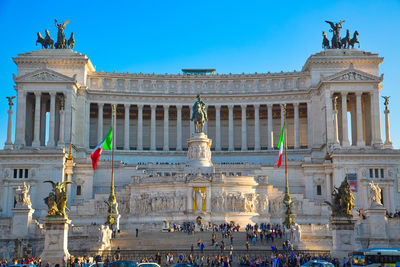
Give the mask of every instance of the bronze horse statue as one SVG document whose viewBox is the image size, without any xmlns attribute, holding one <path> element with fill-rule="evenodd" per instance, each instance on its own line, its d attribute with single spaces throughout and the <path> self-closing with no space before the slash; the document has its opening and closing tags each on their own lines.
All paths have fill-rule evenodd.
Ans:
<svg viewBox="0 0 400 267">
<path fill-rule="evenodd" d="M 200 103 L 196 103 L 195 106 L 193 115 L 191 120 L 194 121 L 195 128 L 195 132 L 198 133 L 204 132 L 203 131 L 204 129 L 205 117 L 201 106 Z"/>
<path fill-rule="evenodd" d="M 349 48 L 349 44 L 351 40 L 350 37 L 350 33 L 348 29 L 346 31 L 346 35 L 345 37 L 340 39 L 340 48 Z"/>
<path fill-rule="evenodd" d="M 358 36 L 359 34 L 357 30 L 354 33 L 353 37 L 349 42 L 348 48 L 349 46 L 349 49 L 351 45 L 351 48 L 354 48 L 354 46 L 357 42 L 358 44 L 358 48 L 360 48 L 360 42 L 358 40 Z"/>
</svg>

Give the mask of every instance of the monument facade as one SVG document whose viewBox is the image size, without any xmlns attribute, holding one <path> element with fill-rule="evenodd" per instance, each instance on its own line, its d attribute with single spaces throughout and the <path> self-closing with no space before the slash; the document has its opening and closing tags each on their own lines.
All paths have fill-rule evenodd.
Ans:
<svg viewBox="0 0 400 267">
<path fill-rule="evenodd" d="M 283 219 L 284 168 L 276 168 L 278 152 L 276 148 L 283 123 L 283 103 L 287 109 L 288 176 L 297 230 L 304 225 L 321 225 L 321 230 L 329 223 L 331 193 L 347 176 L 354 195 L 354 211 L 370 209 L 369 182 L 379 185 L 381 207 L 390 212 L 400 209 L 400 151 L 392 148 L 389 130 L 389 112 L 386 107 L 386 140 L 381 140 L 381 95 L 383 77 L 378 70 L 383 58 L 376 54 L 355 49 L 328 49 L 310 56 L 301 70 L 291 72 L 239 74 L 215 74 L 215 70 L 185 70 L 177 74 L 110 73 L 96 70 L 88 56 L 66 49 L 43 49 L 18 55 L 13 59 L 18 68 L 14 78 L 17 97 L 15 130 L 9 121 L 9 132 L 15 131 L 15 140 L 7 139 L 4 150 L 0 150 L 0 224 L 6 225 L 18 207 L 14 206 L 14 190 L 24 184 L 30 185 L 32 218 L 45 218 L 47 211 L 43 198 L 51 188 L 42 182 L 49 179 L 74 182 L 64 191 L 69 201 L 69 217 L 75 226 L 104 224 L 108 208 L 103 201 L 109 196 L 111 173 L 111 151 L 104 151 L 96 170 L 92 169 L 90 157 L 93 148 L 105 138 L 111 126 L 112 105 L 116 105 L 115 147 L 115 182 L 121 230 L 134 230 L 137 226 L 161 230 L 164 221 L 173 222 L 195 221 L 200 215 L 204 222 L 216 223 L 234 221 L 241 224 L 266 222 L 281 223 Z M 57 46 L 68 46 L 64 35 L 58 37 Z M 73 161 L 65 159 L 71 146 Z M 301 235 L 304 239 L 308 235 L 305 229 Z"/>
</svg>

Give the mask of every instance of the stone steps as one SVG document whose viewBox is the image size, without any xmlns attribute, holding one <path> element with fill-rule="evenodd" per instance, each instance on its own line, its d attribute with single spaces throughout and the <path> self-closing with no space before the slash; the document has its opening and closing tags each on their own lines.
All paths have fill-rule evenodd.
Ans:
<svg viewBox="0 0 400 267">
<path fill-rule="evenodd" d="M 196 232 L 193 234 L 189 234 L 182 232 L 177 232 L 173 233 L 167 232 L 156 232 L 139 232 L 139 236 L 137 238 L 135 232 L 121 232 L 119 236 L 112 240 L 112 249 L 117 249 L 118 246 L 122 250 L 180 250 L 178 249 L 187 250 L 191 249 L 191 245 L 193 244 L 195 250 L 198 250 L 197 243 L 199 239 L 203 241 L 205 248 L 209 250 L 214 248 L 211 243 L 212 232 Z M 273 246 L 276 246 L 281 249 L 284 239 L 276 238 L 273 242 L 257 241 L 254 247 L 250 241 L 250 249 L 269 249 Z M 233 243 L 233 248 L 237 250 L 246 250 L 246 232 L 236 232 L 232 234 L 234 238 Z M 221 237 L 221 232 L 216 232 L 216 238 L 219 245 L 223 239 L 225 245 L 225 249 L 229 251 L 230 239 Z"/>
</svg>

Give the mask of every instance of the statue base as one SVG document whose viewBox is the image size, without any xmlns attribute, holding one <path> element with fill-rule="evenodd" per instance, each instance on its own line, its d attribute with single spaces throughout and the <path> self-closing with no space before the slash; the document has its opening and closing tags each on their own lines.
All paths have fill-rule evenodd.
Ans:
<svg viewBox="0 0 400 267">
<path fill-rule="evenodd" d="M 382 205 L 377 203 L 373 203 L 370 208 L 366 210 L 366 214 L 368 225 L 369 232 L 368 243 L 368 248 L 384 248 L 389 246 L 389 241 L 387 237 L 386 230 L 387 223 L 386 214 L 386 209 Z"/>
<path fill-rule="evenodd" d="M 188 148 L 188 164 L 191 168 L 195 169 L 200 168 L 200 169 L 205 168 L 211 168 L 213 165 L 211 161 L 211 148 L 212 140 L 208 139 L 207 135 L 202 132 L 200 133 L 196 133 L 192 134 L 191 138 L 187 140 Z"/>
<path fill-rule="evenodd" d="M 42 258 L 42 263 L 44 264 L 49 263 L 51 267 L 59 263 L 59 266 L 64 266 L 70 255 L 67 248 L 68 244 L 68 233 L 69 225 L 71 221 L 65 218 L 57 217 L 47 217 L 45 223 L 45 240 L 44 249 L 40 257 Z"/>
<path fill-rule="evenodd" d="M 331 226 L 332 230 L 332 241 L 331 256 L 341 259 L 345 257 L 347 258 L 349 252 L 356 250 L 355 245 L 355 224 L 356 220 L 351 218 L 343 217 L 333 217 L 330 221 Z"/>
<path fill-rule="evenodd" d="M 31 226 L 32 218 L 32 214 L 33 214 L 35 210 L 29 207 L 25 207 L 27 208 L 15 208 L 13 209 L 12 228 L 12 234 L 17 237 L 19 238 L 21 237 L 25 237 L 29 235 L 29 230 Z"/>
</svg>

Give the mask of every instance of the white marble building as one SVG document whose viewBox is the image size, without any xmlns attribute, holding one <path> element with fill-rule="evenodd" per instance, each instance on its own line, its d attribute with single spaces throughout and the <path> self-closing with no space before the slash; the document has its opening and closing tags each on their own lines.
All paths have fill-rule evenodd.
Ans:
<svg viewBox="0 0 400 267">
<path fill-rule="evenodd" d="M 208 221 L 218 222 L 235 220 L 241 223 L 270 221 L 281 222 L 283 209 L 284 169 L 275 167 L 278 155 L 276 147 L 283 121 L 281 104 L 287 104 L 288 158 L 290 191 L 295 202 L 296 221 L 302 224 L 327 224 L 331 210 L 323 203 L 330 200 L 330 193 L 347 175 L 356 182 L 355 209 L 368 209 L 368 182 L 373 181 L 382 188 L 383 205 L 390 212 L 400 209 L 400 151 L 392 148 L 389 135 L 382 141 L 380 115 L 384 108 L 380 105 L 383 75 L 379 75 L 379 66 L 383 59 L 376 54 L 353 49 L 326 50 L 309 57 L 300 71 L 285 73 L 223 74 L 206 73 L 200 74 L 173 74 L 113 73 L 97 72 L 88 57 L 68 49 L 40 50 L 18 55 L 13 59 L 19 70 L 14 78 L 17 95 L 15 141 L 8 139 L 4 150 L 0 150 L 0 226 L 6 228 L 13 214 L 14 202 L 14 190 L 24 182 L 31 186 L 33 218 L 46 216 L 46 207 L 43 199 L 50 190 L 50 185 L 41 183 L 47 179 L 75 181 L 70 188 L 70 217 L 75 225 L 88 225 L 93 222 L 103 223 L 106 215 L 105 201 L 110 190 L 111 168 L 111 152 L 104 151 L 96 171 L 92 170 L 90 156 L 92 149 L 106 136 L 111 124 L 111 105 L 117 104 L 116 143 L 116 188 L 121 216 L 121 229 L 133 229 L 138 223 L 161 228 L 162 220 L 179 221 L 193 221 L 199 213 Z M 210 171 L 198 174 L 187 166 L 187 141 L 193 132 L 193 125 L 189 121 L 191 109 L 197 93 L 201 93 L 208 110 L 209 121 L 206 125 L 206 133 L 212 141 L 211 149 L 213 166 Z M 73 164 L 65 159 L 72 132 Z M 332 160 L 325 160 L 327 142 Z"/>
</svg>

